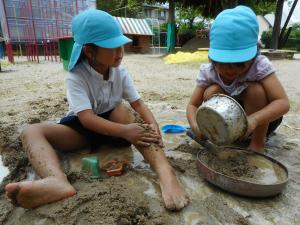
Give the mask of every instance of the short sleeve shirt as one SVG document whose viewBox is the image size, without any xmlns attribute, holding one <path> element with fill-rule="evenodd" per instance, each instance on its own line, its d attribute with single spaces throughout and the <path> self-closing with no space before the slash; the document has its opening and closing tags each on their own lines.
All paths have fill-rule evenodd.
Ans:
<svg viewBox="0 0 300 225">
<path fill-rule="evenodd" d="M 87 60 L 84 60 L 68 73 L 66 79 L 67 93 L 67 97 L 69 105 L 69 110 L 68 115 L 72 114 L 76 114 L 84 110 L 91 109 L 93 110 L 95 114 L 101 114 L 113 109 L 124 100 L 128 101 L 130 103 L 140 99 L 140 96 L 137 91 L 130 76 L 125 68 L 115 67 L 111 67 L 109 70 L 109 76 L 108 80 L 104 80 L 102 75 L 93 69 L 89 64 Z"/>
<path fill-rule="evenodd" d="M 196 82 L 198 86 L 205 88 L 213 84 L 217 84 L 222 87 L 224 91 L 230 95 L 236 91 L 244 86 L 247 82 L 254 81 L 258 81 L 262 79 L 275 72 L 275 68 L 274 67 L 267 57 L 262 55 L 258 55 L 255 59 L 253 63 L 245 75 L 237 78 L 229 85 L 224 84 L 221 78 L 214 68 L 214 66 L 210 63 L 202 64 L 200 67 L 200 71 L 196 78 Z"/>
</svg>

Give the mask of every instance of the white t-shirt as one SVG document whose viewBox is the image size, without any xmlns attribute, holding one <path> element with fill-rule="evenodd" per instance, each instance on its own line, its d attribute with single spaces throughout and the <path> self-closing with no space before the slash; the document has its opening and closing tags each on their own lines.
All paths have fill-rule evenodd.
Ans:
<svg viewBox="0 0 300 225">
<path fill-rule="evenodd" d="M 262 79 L 275 72 L 275 68 L 266 56 L 262 55 L 258 55 L 249 69 L 246 74 L 237 78 L 229 85 L 224 84 L 224 83 L 212 64 L 213 63 L 206 63 L 201 65 L 199 73 L 196 80 L 197 85 L 205 88 L 213 84 L 218 84 L 224 91 L 230 95 L 235 95 L 241 93 L 245 89 L 247 81 L 258 81 Z"/>
<path fill-rule="evenodd" d="M 117 68 L 111 67 L 109 70 L 109 80 L 103 80 L 103 76 L 93 69 L 89 64 L 87 60 L 84 60 L 76 66 L 73 70 L 68 73 L 66 78 L 67 92 L 67 97 L 69 105 L 69 110 L 68 115 L 76 114 L 84 110 L 91 109 L 93 110 L 95 114 L 101 114 L 113 109 L 124 100 L 128 101 L 130 103 L 140 99 L 140 96 L 137 91 L 130 76 L 125 68 L 115 67 Z"/>
</svg>

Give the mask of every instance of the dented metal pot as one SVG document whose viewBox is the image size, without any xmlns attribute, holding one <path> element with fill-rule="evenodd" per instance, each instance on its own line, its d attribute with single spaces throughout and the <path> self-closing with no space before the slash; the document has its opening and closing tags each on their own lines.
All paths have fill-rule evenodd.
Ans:
<svg viewBox="0 0 300 225">
<path fill-rule="evenodd" d="M 238 102 L 234 99 L 226 95 L 222 94 L 214 94 L 200 106 L 197 111 L 196 116 L 197 123 L 200 131 L 205 136 L 212 142 L 217 145 L 225 145 L 230 144 L 234 142 L 239 138 L 245 135 L 248 126 L 246 113 Z"/>
</svg>

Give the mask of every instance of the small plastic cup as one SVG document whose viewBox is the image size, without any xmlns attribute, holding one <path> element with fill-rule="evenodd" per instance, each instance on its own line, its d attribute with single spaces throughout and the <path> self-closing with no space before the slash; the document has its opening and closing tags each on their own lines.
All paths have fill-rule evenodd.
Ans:
<svg viewBox="0 0 300 225">
<path fill-rule="evenodd" d="M 99 178 L 100 176 L 99 161 L 97 157 L 93 156 L 91 157 L 85 157 L 81 159 L 81 166 L 82 164 L 81 170 L 82 172 L 87 173 L 90 177 L 91 178 Z"/>
</svg>

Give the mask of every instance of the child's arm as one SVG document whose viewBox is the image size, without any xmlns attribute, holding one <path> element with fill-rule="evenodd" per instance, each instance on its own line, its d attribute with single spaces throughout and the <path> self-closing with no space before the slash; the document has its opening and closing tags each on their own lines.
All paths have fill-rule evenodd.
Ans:
<svg viewBox="0 0 300 225">
<path fill-rule="evenodd" d="M 160 135 L 160 141 L 159 145 L 162 147 L 163 147 L 162 138 L 161 140 L 161 135 L 160 131 L 159 126 L 152 113 L 144 103 L 141 99 L 139 99 L 135 101 L 131 103 L 130 102 L 131 107 L 138 113 L 145 122 L 151 125 L 151 128 L 155 130 L 158 135 Z"/>
<path fill-rule="evenodd" d="M 283 87 L 278 79 L 274 73 L 260 80 L 260 82 L 264 88 L 269 104 L 262 109 L 248 116 L 248 120 L 250 129 L 254 130 L 256 127 L 260 125 L 269 123 L 277 119 L 289 111 L 289 101 Z M 248 132 L 252 132 L 250 131 L 248 130 Z"/>
<path fill-rule="evenodd" d="M 202 104 L 203 100 L 203 96 L 205 89 L 205 88 L 197 86 L 196 86 L 188 104 L 186 110 L 187 118 L 190 125 L 194 133 L 200 137 L 201 138 L 202 136 L 199 131 L 196 119 L 196 112 L 199 106 Z"/>
<path fill-rule="evenodd" d="M 141 99 L 139 99 L 135 101 L 131 103 L 130 102 L 131 107 L 138 113 L 145 122 L 152 125 L 158 134 L 160 134 L 159 126 L 152 113 L 144 103 Z"/>
<path fill-rule="evenodd" d="M 159 139 L 158 135 L 152 133 L 145 135 L 145 129 L 137 124 L 131 123 L 133 124 L 123 124 L 110 121 L 100 117 L 94 114 L 93 110 L 88 109 L 80 112 L 77 114 L 81 123 L 84 127 L 97 133 L 106 135 L 111 136 L 124 138 L 132 144 L 140 146 L 145 147 L 149 146 L 151 142 L 157 143 Z"/>
<path fill-rule="evenodd" d="M 151 124 L 155 124 L 157 127 L 158 125 L 152 113 L 144 103 L 141 99 L 139 99 L 135 101 L 131 103 L 130 102 L 131 107 L 137 112 L 146 123 Z"/>
</svg>

